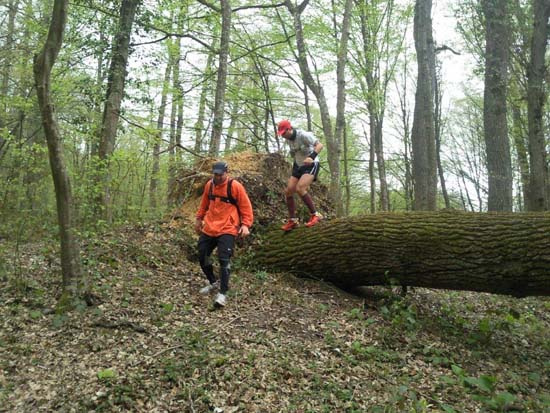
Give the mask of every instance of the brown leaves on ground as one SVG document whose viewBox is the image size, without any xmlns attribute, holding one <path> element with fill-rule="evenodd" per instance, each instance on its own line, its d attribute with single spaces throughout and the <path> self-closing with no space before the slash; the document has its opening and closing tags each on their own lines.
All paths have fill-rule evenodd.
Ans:
<svg viewBox="0 0 550 413">
<path fill-rule="evenodd" d="M 44 245 L 28 246 L 16 254 L 8 244 L 2 244 L 0 263 L 7 272 L 0 280 L 0 411 L 21 412 L 37 411 L 236 412 L 402 412 L 549 411 L 550 307 L 548 299 L 515 299 L 490 295 L 415 289 L 403 299 L 389 289 L 378 289 L 368 298 L 353 296 L 324 283 L 239 268 L 241 256 L 235 259 L 228 305 L 222 310 L 213 310 L 212 297 L 197 294 L 205 282 L 197 263 L 188 261 L 181 249 L 193 243 L 186 228 L 175 230 L 150 225 L 120 231 L 85 246 L 85 262 L 101 304 L 62 316 L 52 312 L 61 276 L 54 252 Z"/>
</svg>

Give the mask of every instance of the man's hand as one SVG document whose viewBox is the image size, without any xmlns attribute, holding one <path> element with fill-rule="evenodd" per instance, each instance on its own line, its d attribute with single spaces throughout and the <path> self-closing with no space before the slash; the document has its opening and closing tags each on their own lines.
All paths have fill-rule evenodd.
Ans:
<svg viewBox="0 0 550 413">
<path fill-rule="evenodd" d="M 314 162 L 314 160 L 310 157 L 306 157 L 303 162 L 304 162 L 304 164 L 308 165 Z"/>
<path fill-rule="evenodd" d="M 194 228 L 196 233 L 199 234 L 200 234 L 202 229 L 203 223 L 203 221 L 202 220 L 197 218 L 195 222 L 195 224 Z"/>
<path fill-rule="evenodd" d="M 239 236 L 243 238 L 247 237 L 250 233 L 248 226 L 242 224 L 239 230 Z"/>
</svg>

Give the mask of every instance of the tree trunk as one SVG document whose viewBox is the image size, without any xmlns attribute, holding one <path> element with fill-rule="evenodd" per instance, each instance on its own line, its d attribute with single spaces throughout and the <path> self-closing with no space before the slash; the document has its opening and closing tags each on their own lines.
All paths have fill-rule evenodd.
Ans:
<svg viewBox="0 0 550 413">
<path fill-rule="evenodd" d="M 383 6 L 378 0 L 374 1 L 362 0 L 359 9 L 362 47 L 357 49 L 359 66 L 366 82 L 367 88 L 361 81 L 361 88 L 366 101 L 369 118 L 371 140 L 376 156 L 377 170 L 380 183 L 380 211 L 390 211 L 390 205 L 383 147 L 383 127 L 386 105 L 387 88 L 390 80 L 393 76 L 395 64 L 397 60 L 395 54 L 390 54 L 392 38 L 390 25 L 394 10 L 394 0 L 386 1 Z"/>
<path fill-rule="evenodd" d="M 4 57 L 5 63 L 2 72 L 2 78 L 0 82 L 0 95 L 6 99 L 0 113 L 0 128 L 3 128 L 6 123 L 7 116 L 9 111 L 7 99 L 9 88 L 9 80 L 12 73 L 12 67 L 13 63 L 12 61 L 15 24 L 15 18 L 19 4 L 13 0 L 10 0 L 7 6 L 8 10 L 8 15 L 7 32 L 5 36 Z M 0 134 L 0 151 L 2 147 L 2 138 Z"/>
<path fill-rule="evenodd" d="M 88 281 L 81 268 L 79 246 L 74 225 L 75 218 L 74 213 L 71 186 L 64 160 L 62 142 L 53 104 L 50 93 L 50 83 L 51 71 L 62 44 L 67 14 L 68 0 L 55 0 L 47 38 L 43 48 L 35 59 L 33 70 L 38 100 L 42 118 L 42 122 L 47 141 L 50 163 L 55 190 L 60 233 L 61 255 L 61 262 L 64 293 L 60 302 L 62 306 L 71 306 L 75 299 L 82 298 L 88 291 Z"/>
<path fill-rule="evenodd" d="M 233 137 L 235 133 L 238 119 L 237 119 L 239 112 L 239 104 L 235 101 L 231 102 L 230 123 L 227 132 L 227 136 L 225 141 L 224 150 L 224 154 L 227 156 L 230 152 L 233 141 Z"/>
<path fill-rule="evenodd" d="M 437 167 L 441 189 L 445 204 L 446 209 L 451 208 L 450 201 L 446 187 L 446 184 L 443 167 L 441 160 L 441 145 L 442 123 L 442 102 L 443 94 L 440 87 L 441 81 L 440 71 L 436 70 L 436 74 L 434 78 L 435 81 L 434 86 L 434 104 L 435 114 L 434 119 L 435 131 L 436 159 Z"/>
<path fill-rule="evenodd" d="M 337 88 L 336 115 L 336 123 L 335 127 L 334 140 L 341 154 L 345 133 L 346 125 L 345 113 L 346 107 L 346 83 L 345 74 L 348 52 L 348 45 L 350 26 L 351 15 L 353 6 L 353 0 L 346 0 L 342 22 L 340 39 L 338 47 L 337 58 L 337 68 L 336 72 Z M 343 208 L 341 190 L 341 184 L 339 179 L 338 185 L 340 202 L 335 204 L 337 209 L 337 216 L 342 216 L 346 213 Z M 345 178 L 347 181 L 347 170 Z M 335 29 L 335 37 L 336 35 L 336 27 Z"/>
<path fill-rule="evenodd" d="M 345 216 L 349 216 L 350 211 L 351 199 L 351 183 L 349 171 L 348 149 L 347 128 L 343 132 L 343 163 L 344 173 L 345 193 L 344 212 Z"/>
<path fill-rule="evenodd" d="M 405 57 L 403 72 L 403 89 L 401 92 L 398 87 L 399 108 L 400 120 L 402 125 L 403 143 L 403 157 L 405 178 L 404 181 L 404 186 L 403 190 L 405 194 L 406 210 L 408 211 L 412 209 L 413 199 L 414 196 L 413 191 L 411 164 L 410 135 L 410 113 L 407 102 L 407 66 L 408 68 L 407 58 Z"/>
<path fill-rule="evenodd" d="M 444 289 L 478 291 L 518 296 L 537 295 L 550 295 L 550 214 L 538 213 L 499 213 L 416 212 L 399 214 L 382 213 L 328 221 L 313 228 L 299 228 L 288 234 L 276 229 L 268 234 L 254 253 L 258 264 L 274 271 L 288 271 L 297 275 L 323 279 L 348 288 L 366 285 L 377 285 L 395 283 L 402 285 Z"/>
<path fill-rule="evenodd" d="M 108 162 L 114 150 L 122 100 L 124 93 L 124 89 L 129 52 L 129 46 L 132 28 L 137 8 L 141 0 L 123 0 L 121 6 L 118 32 L 116 36 L 111 59 L 111 65 L 109 71 L 106 98 L 103 115 L 99 148 L 99 159 L 103 162 L 101 174 L 104 186 L 102 190 L 102 198 L 99 202 L 103 209 L 105 218 L 109 222 L 112 220 L 110 203 L 111 194 L 110 189 L 110 175 L 108 171 Z"/>
<path fill-rule="evenodd" d="M 518 103 L 511 103 L 512 117 L 512 137 L 517 156 L 517 162 L 519 171 L 522 193 L 524 202 L 521 209 L 528 210 L 527 204 L 529 197 L 529 163 L 524 130 L 522 126 L 522 120 L 521 109 Z"/>
<path fill-rule="evenodd" d="M 172 65 L 171 109 L 169 126 L 170 126 L 169 140 L 168 181 L 166 197 L 167 203 L 166 203 L 168 210 L 173 207 L 170 195 L 175 184 L 177 164 L 177 153 L 178 149 L 176 145 L 177 141 L 177 124 L 176 126 L 177 119 L 178 107 L 181 96 L 179 90 L 179 82 L 181 47 L 180 39 L 178 38 L 172 50 L 170 50 Z"/>
<path fill-rule="evenodd" d="M 545 59 L 548 37 L 548 21 L 550 14 L 550 0 L 534 0 L 534 25 L 531 43 L 531 52 L 530 63 L 528 67 L 528 89 L 527 93 L 528 109 L 529 143 L 529 155 L 530 165 L 529 188 L 527 205 L 529 211 L 544 211 L 546 207 L 548 194 L 546 193 L 547 187 L 546 139 L 543 126 L 543 110 L 545 99 L 545 93 L 543 85 L 543 81 L 546 70 Z"/>
<path fill-rule="evenodd" d="M 5 64 L 3 70 L 2 79 L 0 83 L 0 96 L 3 96 L 4 104 L 0 109 L 0 131 L 7 123 L 10 110 L 8 103 L 9 79 L 12 73 L 12 68 L 13 41 L 15 26 L 15 18 L 17 11 L 18 3 L 12 0 L 11 0 L 7 6 L 9 10 L 8 13 L 8 17 L 7 30 L 5 44 Z M 6 142 L 0 133 L 0 160 L 6 143 Z"/>
<path fill-rule="evenodd" d="M 232 12 L 229 0 L 220 0 L 221 4 L 222 27 L 220 41 L 218 73 L 215 96 L 213 125 L 210 145 L 209 148 L 209 155 L 213 157 L 217 157 L 219 153 L 223 126 L 224 115 L 225 93 L 227 78 L 228 66 L 229 48 Z"/>
<path fill-rule="evenodd" d="M 414 192 L 414 210 L 436 210 L 437 183 L 436 150 L 435 139 L 433 79 L 435 75 L 433 71 L 434 47 L 433 43 L 431 14 L 432 0 L 417 0 L 415 5 L 414 30 L 415 47 L 417 52 L 418 75 L 413 123 L 411 138 L 412 143 Z"/>
<path fill-rule="evenodd" d="M 211 75 L 214 58 L 214 52 L 211 50 L 208 54 L 207 61 L 204 70 L 204 78 L 201 90 L 197 115 L 197 119 L 193 127 L 195 134 L 194 152 L 198 154 L 200 153 L 203 146 L 203 140 L 205 135 L 204 128 L 204 121 L 206 114 L 206 106 L 208 93 L 211 87 Z M 214 39 L 211 47 L 214 49 Z"/>
<path fill-rule="evenodd" d="M 484 120 L 484 133 L 487 157 L 488 183 L 488 211 L 511 211 L 513 203 L 512 194 L 513 176 L 512 178 L 511 158 L 507 124 L 507 75 L 509 55 L 509 27 L 507 23 L 508 9 L 508 0 L 483 0 L 482 5 L 485 16 L 486 43 L 485 52 Z"/>
<path fill-rule="evenodd" d="M 368 162 L 369 168 L 370 198 L 370 212 L 375 213 L 377 208 L 376 207 L 376 200 L 377 196 L 375 174 L 375 157 L 374 134 L 374 122 L 371 122 L 369 126 L 370 134 L 370 143 L 366 135 L 367 144 L 369 144 L 369 160 Z"/>
<path fill-rule="evenodd" d="M 172 67 L 171 59 L 170 58 L 165 70 L 161 99 L 157 121 L 157 128 L 156 135 L 154 138 L 152 169 L 149 191 L 149 200 L 151 209 L 155 211 L 157 207 L 157 198 L 158 180 L 160 168 L 160 150 L 164 126 L 164 122 L 167 100 L 168 89 Z"/>
</svg>

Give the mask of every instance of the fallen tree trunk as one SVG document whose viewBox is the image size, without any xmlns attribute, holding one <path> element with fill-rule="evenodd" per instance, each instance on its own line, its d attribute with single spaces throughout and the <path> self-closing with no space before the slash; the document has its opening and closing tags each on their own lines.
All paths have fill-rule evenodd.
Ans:
<svg viewBox="0 0 550 413">
<path fill-rule="evenodd" d="M 369 285 L 392 284 L 454 290 L 466 290 L 519 296 L 550 295 L 550 213 L 472 213 L 450 212 L 415 212 L 411 213 L 385 213 L 325 221 L 312 228 L 301 227 L 288 233 L 278 230 L 270 231 L 254 253 L 258 264 L 271 270 L 287 271 L 297 275 L 323 279 L 346 288 Z"/>
</svg>

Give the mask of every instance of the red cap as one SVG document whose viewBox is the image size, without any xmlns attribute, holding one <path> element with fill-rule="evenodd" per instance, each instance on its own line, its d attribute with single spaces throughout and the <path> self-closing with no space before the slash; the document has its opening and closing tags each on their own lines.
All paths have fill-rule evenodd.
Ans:
<svg viewBox="0 0 550 413">
<path fill-rule="evenodd" d="M 292 128 L 290 121 L 285 119 L 285 120 L 280 121 L 278 124 L 278 129 L 277 134 L 279 135 L 283 135 L 287 130 Z"/>
</svg>

